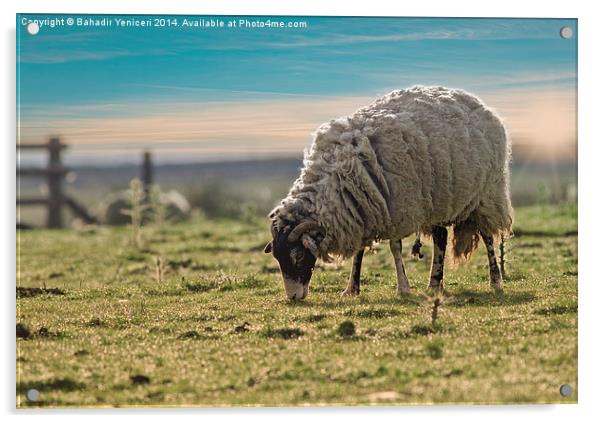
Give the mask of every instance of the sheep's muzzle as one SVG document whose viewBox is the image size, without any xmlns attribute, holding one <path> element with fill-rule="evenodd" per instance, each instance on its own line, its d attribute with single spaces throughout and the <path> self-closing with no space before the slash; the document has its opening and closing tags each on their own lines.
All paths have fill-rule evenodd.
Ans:
<svg viewBox="0 0 602 423">
<path fill-rule="evenodd" d="M 293 280 L 285 278 L 284 283 L 285 290 L 288 300 L 299 300 L 303 299 L 307 296 L 308 292 L 308 284 L 304 285 L 303 283 Z"/>
</svg>

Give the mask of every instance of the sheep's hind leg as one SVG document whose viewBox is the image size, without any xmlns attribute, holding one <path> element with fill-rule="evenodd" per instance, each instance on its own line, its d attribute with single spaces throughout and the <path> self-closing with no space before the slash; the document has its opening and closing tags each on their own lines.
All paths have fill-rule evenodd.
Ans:
<svg viewBox="0 0 602 423">
<path fill-rule="evenodd" d="M 410 293 L 410 287 L 408 279 L 406 275 L 405 270 L 403 263 L 402 256 L 402 239 L 396 240 L 390 240 L 390 249 L 394 258 L 396 270 L 397 278 L 397 294 L 401 296 L 401 295 L 405 295 Z"/>
<path fill-rule="evenodd" d="M 489 265 L 490 280 L 490 284 L 493 289 L 497 291 L 502 291 L 502 278 L 500 270 L 498 266 L 496 258 L 495 253 L 494 241 L 492 236 L 481 233 L 481 236 L 485 244 L 487 252 Z"/>
<path fill-rule="evenodd" d="M 443 277 L 445 253 L 447 244 L 447 228 L 440 226 L 435 226 L 432 233 L 433 243 L 434 243 L 433 254 L 430 276 L 429 288 L 436 289 L 443 289 Z"/>
<path fill-rule="evenodd" d="M 359 295 L 360 291 L 360 278 L 362 261 L 364 253 L 364 249 L 360 249 L 353 258 L 352 265 L 352 270 L 350 275 L 348 284 L 347 288 L 343 291 L 341 295 L 346 296 L 350 296 Z"/>
</svg>

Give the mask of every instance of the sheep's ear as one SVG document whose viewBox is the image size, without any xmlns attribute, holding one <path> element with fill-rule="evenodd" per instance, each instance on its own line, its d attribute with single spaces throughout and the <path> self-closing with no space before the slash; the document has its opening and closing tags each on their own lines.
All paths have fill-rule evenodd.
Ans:
<svg viewBox="0 0 602 423">
<path fill-rule="evenodd" d="M 307 234 L 303 234 L 301 237 L 302 245 L 311 252 L 314 256 L 318 257 L 318 249 L 317 245 L 315 241 L 311 236 Z"/>
<path fill-rule="evenodd" d="M 272 252 L 272 241 L 268 242 L 264 248 L 264 253 L 268 254 Z"/>
</svg>

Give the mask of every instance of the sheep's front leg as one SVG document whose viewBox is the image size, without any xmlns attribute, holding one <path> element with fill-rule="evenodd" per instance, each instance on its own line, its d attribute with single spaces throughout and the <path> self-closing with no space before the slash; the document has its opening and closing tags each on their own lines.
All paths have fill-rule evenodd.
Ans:
<svg viewBox="0 0 602 423">
<path fill-rule="evenodd" d="M 346 296 L 350 296 L 359 295 L 360 291 L 360 278 L 362 261 L 364 253 L 363 247 L 353 258 L 352 264 L 352 268 L 347 288 L 343 291 L 341 295 Z"/>
<path fill-rule="evenodd" d="M 487 252 L 489 265 L 490 280 L 490 284 L 493 289 L 497 291 L 502 291 L 502 278 L 500 270 L 498 266 L 495 254 L 494 241 L 492 236 L 481 233 L 481 236 L 485 244 Z"/>
<path fill-rule="evenodd" d="M 437 226 L 433 228 L 432 236 L 434 245 L 433 252 L 433 256 L 430 277 L 429 288 L 438 289 L 443 289 L 443 275 L 445 254 L 447 242 L 447 230 L 445 227 Z"/>
<path fill-rule="evenodd" d="M 397 294 L 401 296 L 401 295 L 405 295 L 410 293 L 410 287 L 408 279 L 406 275 L 405 270 L 403 263 L 402 256 L 402 242 L 399 238 L 399 240 L 390 240 L 390 247 L 392 254 L 394 258 L 397 276 Z"/>
</svg>

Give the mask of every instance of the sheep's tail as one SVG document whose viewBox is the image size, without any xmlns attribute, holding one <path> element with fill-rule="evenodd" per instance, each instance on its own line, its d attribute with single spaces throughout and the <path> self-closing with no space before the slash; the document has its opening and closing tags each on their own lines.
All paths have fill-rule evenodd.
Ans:
<svg viewBox="0 0 602 423">
<path fill-rule="evenodd" d="M 479 231 L 477 223 L 470 218 L 462 222 L 458 223 L 453 226 L 453 232 L 451 241 L 452 247 L 453 258 L 455 262 L 468 261 L 478 246 L 479 242 Z"/>
</svg>

